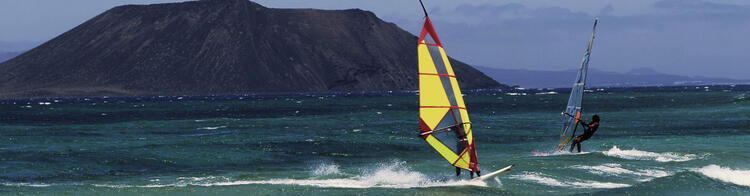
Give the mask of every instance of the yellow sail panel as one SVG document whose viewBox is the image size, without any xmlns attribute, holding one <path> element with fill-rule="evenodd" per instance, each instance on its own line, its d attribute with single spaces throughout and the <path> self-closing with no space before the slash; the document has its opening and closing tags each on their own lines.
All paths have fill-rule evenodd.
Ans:
<svg viewBox="0 0 750 196">
<path fill-rule="evenodd" d="M 471 128 L 471 124 L 464 124 L 464 130 L 465 130 L 467 134 L 467 138 L 470 145 L 473 145 L 474 141 L 473 140 L 473 133 Z"/>
<path fill-rule="evenodd" d="M 463 151 L 463 156 L 461 156 L 459 160 L 456 164 L 456 165 L 461 164 L 463 164 L 467 166 L 468 167 L 470 162 L 471 158 L 470 159 L 471 156 L 467 149 L 464 153 Z"/>
<path fill-rule="evenodd" d="M 419 78 L 420 100 L 420 106 L 443 106 L 447 108 L 451 105 L 447 93 L 444 89 L 441 80 L 438 76 L 426 75 L 420 75 Z"/>
<path fill-rule="evenodd" d="M 460 168 L 468 170 L 471 170 L 470 167 L 468 160 L 470 159 L 468 155 L 466 155 L 464 156 L 452 165 L 453 165 Z"/>
</svg>

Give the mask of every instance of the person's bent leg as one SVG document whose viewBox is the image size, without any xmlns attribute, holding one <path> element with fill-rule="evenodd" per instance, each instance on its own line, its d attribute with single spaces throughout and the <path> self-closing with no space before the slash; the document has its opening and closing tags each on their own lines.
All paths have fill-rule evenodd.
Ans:
<svg viewBox="0 0 750 196">
<path fill-rule="evenodd" d="M 578 142 L 579 144 L 580 138 L 575 138 L 571 144 L 570 149 L 569 147 L 569 152 L 573 152 L 572 151 L 576 145 Z"/>
<path fill-rule="evenodd" d="M 572 152 L 573 148 L 574 149 L 576 142 L 576 140 L 574 140 L 571 144 L 570 149 L 569 147 L 569 152 Z"/>
<path fill-rule="evenodd" d="M 581 151 L 581 142 L 578 142 L 577 145 L 577 150 L 579 154 Z"/>
<path fill-rule="evenodd" d="M 456 176 L 460 176 L 461 170 L 459 167 L 456 167 Z"/>
</svg>

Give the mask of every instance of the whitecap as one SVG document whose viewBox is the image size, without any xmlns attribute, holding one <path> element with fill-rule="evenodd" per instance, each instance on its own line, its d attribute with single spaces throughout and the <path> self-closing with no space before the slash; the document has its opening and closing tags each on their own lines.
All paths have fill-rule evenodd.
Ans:
<svg viewBox="0 0 750 196">
<path fill-rule="evenodd" d="M 696 171 L 708 177 L 734 184 L 745 186 L 750 186 L 750 170 L 742 170 L 727 168 L 713 164 L 697 169 Z"/>
<path fill-rule="evenodd" d="M 329 175 L 340 174 L 339 166 L 335 164 L 320 164 L 315 168 L 313 169 L 312 174 L 315 176 L 324 176 Z"/>
<path fill-rule="evenodd" d="M 571 179 L 563 181 L 558 180 L 544 175 L 540 173 L 532 172 L 526 172 L 523 174 L 509 176 L 512 178 L 522 180 L 530 181 L 550 186 L 562 187 L 581 188 L 595 188 L 599 189 L 628 187 L 631 185 L 625 184 L 608 182 L 588 181 L 583 181 L 576 179 Z"/>
<path fill-rule="evenodd" d="M 486 187 L 487 185 L 484 181 L 462 180 L 439 180 L 433 179 L 419 172 L 413 171 L 406 167 L 404 162 L 394 162 L 389 164 L 381 164 L 374 170 L 368 170 L 357 176 L 345 178 L 319 179 L 279 179 L 257 180 L 242 180 L 220 179 L 206 178 L 208 179 L 200 179 L 192 177 L 184 177 L 182 181 L 176 183 L 168 184 L 130 185 L 122 185 L 100 184 L 94 186 L 101 186 L 117 188 L 136 187 L 144 188 L 157 187 L 182 187 L 190 185 L 193 186 L 230 186 L 256 184 L 289 185 L 306 186 L 312 186 L 326 188 L 399 188 L 432 187 L 457 186 L 477 186 Z M 323 166 L 321 173 L 332 172 L 338 171 L 338 166 L 333 167 L 329 166 Z M 314 168 L 316 170 L 321 168 Z"/>
<path fill-rule="evenodd" d="M 27 187 L 47 187 L 52 186 L 52 184 L 48 184 L 34 183 L 0 183 L 1 186 L 10 186 Z"/>
<path fill-rule="evenodd" d="M 630 150 L 622 150 L 617 147 L 618 146 L 614 146 L 610 149 L 602 152 L 604 155 L 626 159 L 635 160 L 652 160 L 660 162 L 680 162 L 689 161 L 697 158 L 696 154 L 682 154 L 670 152 L 658 153 L 638 150 L 634 149 Z"/>
<path fill-rule="evenodd" d="M 623 168 L 622 169 L 622 165 L 615 163 L 609 163 L 595 166 L 575 165 L 571 168 L 583 169 L 590 173 L 599 175 L 614 176 L 620 176 L 627 175 L 636 176 L 640 177 L 639 181 L 648 181 L 655 178 L 665 177 L 673 174 L 665 171 L 653 169 L 641 169 L 631 170 Z"/>
<path fill-rule="evenodd" d="M 228 126 L 217 126 L 213 127 L 204 127 L 196 128 L 199 130 L 214 130 L 222 128 L 226 128 Z"/>
<path fill-rule="evenodd" d="M 573 155 L 582 155 L 592 153 L 590 152 L 583 151 L 581 152 L 571 152 L 563 150 L 561 151 L 556 151 L 549 153 L 542 152 L 536 153 L 535 152 L 534 156 L 556 156 Z"/>
</svg>

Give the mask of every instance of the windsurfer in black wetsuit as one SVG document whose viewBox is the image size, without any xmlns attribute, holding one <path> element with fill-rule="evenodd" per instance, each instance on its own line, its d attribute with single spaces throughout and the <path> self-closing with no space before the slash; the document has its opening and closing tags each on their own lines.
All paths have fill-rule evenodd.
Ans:
<svg viewBox="0 0 750 196">
<path fill-rule="evenodd" d="M 584 121 L 580 121 L 580 124 L 584 126 L 584 133 L 574 139 L 570 147 L 569 151 L 572 152 L 573 148 L 577 146 L 577 149 L 580 154 L 581 150 L 581 142 L 585 141 L 593 136 L 594 132 L 596 132 L 599 126 L 599 120 L 600 120 L 598 115 L 593 115 L 592 118 L 592 122 L 590 123 L 585 123 Z"/>
</svg>

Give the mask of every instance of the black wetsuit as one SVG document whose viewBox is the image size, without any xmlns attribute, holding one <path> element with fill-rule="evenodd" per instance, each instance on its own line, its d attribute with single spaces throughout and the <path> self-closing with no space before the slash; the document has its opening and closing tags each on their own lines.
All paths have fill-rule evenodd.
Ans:
<svg viewBox="0 0 750 196">
<path fill-rule="evenodd" d="M 581 152 L 581 145 L 580 143 L 586 140 L 587 140 L 593 136 L 594 132 L 596 132 L 599 126 L 599 122 L 594 122 L 590 124 L 588 124 L 582 121 L 579 122 L 585 127 L 584 133 L 574 139 L 569 151 L 571 151 L 572 153 L 573 148 L 577 146 L 578 153 L 579 152 Z"/>
</svg>

